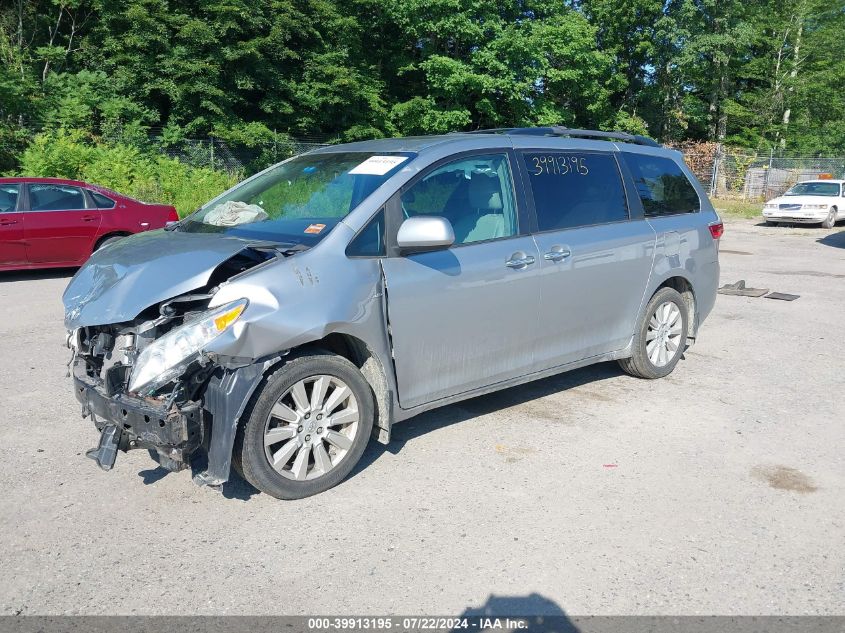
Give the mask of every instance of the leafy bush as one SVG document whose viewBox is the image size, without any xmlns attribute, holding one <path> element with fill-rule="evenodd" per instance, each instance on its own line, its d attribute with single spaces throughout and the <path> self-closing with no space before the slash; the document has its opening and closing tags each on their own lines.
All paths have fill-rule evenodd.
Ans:
<svg viewBox="0 0 845 633">
<path fill-rule="evenodd" d="M 238 181 L 238 176 L 204 167 L 193 167 L 173 158 L 147 153 L 135 147 L 121 144 L 109 145 L 95 141 L 80 130 L 60 130 L 38 134 L 20 157 L 19 175 L 76 179 L 107 187 L 123 194 L 146 201 L 173 204 L 181 216 L 191 212 Z"/>
</svg>

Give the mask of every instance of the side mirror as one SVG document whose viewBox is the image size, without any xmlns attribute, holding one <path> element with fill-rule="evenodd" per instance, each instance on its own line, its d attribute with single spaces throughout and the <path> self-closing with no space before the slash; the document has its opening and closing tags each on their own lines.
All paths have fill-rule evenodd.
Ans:
<svg viewBox="0 0 845 633">
<path fill-rule="evenodd" d="M 397 244 L 402 254 L 436 251 L 446 249 L 454 243 L 455 237 L 452 226 L 448 219 L 440 216 L 417 216 L 406 219 L 401 225 L 397 235 Z"/>
</svg>

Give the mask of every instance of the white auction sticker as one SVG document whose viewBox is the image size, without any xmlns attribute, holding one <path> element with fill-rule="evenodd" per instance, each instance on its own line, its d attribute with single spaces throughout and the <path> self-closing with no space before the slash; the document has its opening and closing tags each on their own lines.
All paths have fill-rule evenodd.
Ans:
<svg viewBox="0 0 845 633">
<path fill-rule="evenodd" d="M 385 174 L 395 167 L 408 159 L 406 156 L 372 156 L 349 171 L 350 174 L 381 175 Z"/>
</svg>

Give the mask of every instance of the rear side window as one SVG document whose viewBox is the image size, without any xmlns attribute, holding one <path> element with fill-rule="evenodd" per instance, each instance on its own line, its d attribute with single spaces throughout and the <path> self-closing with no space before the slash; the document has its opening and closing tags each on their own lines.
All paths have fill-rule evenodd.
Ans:
<svg viewBox="0 0 845 633">
<path fill-rule="evenodd" d="M 0 213 L 5 212 L 10 212 L 15 211 L 17 203 L 19 190 L 19 185 L 15 184 L 2 184 L 0 187 Z"/>
<path fill-rule="evenodd" d="M 93 191 L 89 191 L 93 198 L 98 208 L 103 209 L 110 209 L 115 207 L 115 201 L 108 197 L 102 194 Z"/>
<path fill-rule="evenodd" d="M 76 210 L 82 210 L 86 208 L 84 195 L 80 187 L 50 184 L 32 184 L 29 189 L 30 199 L 30 210 L 35 211 Z"/>
<path fill-rule="evenodd" d="M 646 216 L 651 217 L 696 212 L 700 210 L 700 202 L 696 191 L 677 163 L 669 158 L 636 154 L 625 154 L 625 160 L 631 171 L 636 184 L 638 194 L 642 202 Z"/>
<path fill-rule="evenodd" d="M 527 172 L 536 210 L 539 231 L 559 230 L 583 226 L 603 224 L 627 220 L 628 213 L 623 185 L 615 158 L 609 154 L 582 152 L 529 152 L 522 155 Z"/>
</svg>

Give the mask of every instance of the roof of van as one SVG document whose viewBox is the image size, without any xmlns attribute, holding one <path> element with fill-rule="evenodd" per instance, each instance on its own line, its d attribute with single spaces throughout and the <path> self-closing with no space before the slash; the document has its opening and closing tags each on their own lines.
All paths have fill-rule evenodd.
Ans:
<svg viewBox="0 0 845 633">
<path fill-rule="evenodd" d="M 542 139 L 547 142 L 553 139 L 563 141 L 568 145 L 577 144 L 595 148 L 602 147 L 609 150 L 615 149 L 618 144 L 650 147 L 672 151 L 668 148 L 663 148 L 652 141 L 652 144 L 638 143 L 622 139 L 605 140 L 602 136 L 589 137 L 556 135 L 511 133 L 508 129 L 473 132 L 458 132 L 440 135 L 377 139 L 328 146 L 314 150 L 313 153 L 356 152 L 409 152 L 420 153 L 436 146 L 447 144 L 463 144 L 474 145 L 481 148 L 492 145 L 492 141 L 505 137 L 516 146 L 530 146 L 533 140 Z"/>
</svg>

